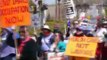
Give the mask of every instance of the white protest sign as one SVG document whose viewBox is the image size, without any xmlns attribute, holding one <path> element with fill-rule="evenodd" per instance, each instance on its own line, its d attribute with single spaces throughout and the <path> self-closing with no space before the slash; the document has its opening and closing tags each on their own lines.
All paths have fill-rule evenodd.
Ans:
<svg viewBox="0 0 107 60">
<path fill-rule="evenodd" d="M 48 56 L 48 60 L 65 60 L 64 57 L 64 53 L 62 52 L 57 53 L 53 52 L 49 52 L 47 56 Z"/>
<path fill-rule="evenodd" d="M 67 0 L 65 4 L 67 6 L 66 13 L 66 17 L 67 19 L 71 19 L 75 17 L 76 17 L 76 13 L 77 15 L 75 5 L 73 1 L 74 0 Z"/>
<path fill-rule="evenodd" d="M 40 25 L 41 22 L 39 17 L 39 13 L 35 13 L 37 14 L 32 14 L 32 26 L 36 28 L 40 28 L 41 24 Z"/>
</svg>

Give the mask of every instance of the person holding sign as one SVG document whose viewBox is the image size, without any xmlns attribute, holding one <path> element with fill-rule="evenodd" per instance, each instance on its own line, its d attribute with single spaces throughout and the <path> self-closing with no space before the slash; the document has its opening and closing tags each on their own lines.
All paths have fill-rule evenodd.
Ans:
<svg viewBox="0 0 107 60">
<path fill-rule="evenodd" d="M 2 28 L 1 41 L 2 39 L 0 46 L 1 46 L 0 49 L 0 60 L 13 60 L 13 59 L 15 56 L 15 48 L 8 45 L 7 42 L 8 39 L 7 38 L 10 32 L 11 34 L 13 32 L 11 28 L 5 28 L 7 29 L 3 28 Z"/>
<path fill-rule="evenodd" d="M 39 53 L 40 49 L 39 51 L 39 48 L 36 43 L 29 35 L 27 27 L 23 26 L 22 25 L 19 29 L 19 32 L 20 36 L 17 40 L 16 38 L 18 44 L 17 49 L 18 47 L 18 54 L 16 55 L 16 59 L 19 60 L 37 60 L 37 58 L 38 56 L 36 55 L 40 55 L 36 53 Z M 10 34 L 8 38 L 8 42 L 7 42 L 10 46 L 14 47 L 14 39 L 11 38 L 13 34 Z"/>
<path fill-rule="evenodd" d="M 42 32 L 41 32 L 39 37 L 37 39 L 37 44 L 41 47 L 42 53 L 42 58 L 43 60 L 47 59 L 46 56 L 47 58 L 47 53 L 54 50 L 53 47 L 51 50 L 51 46 L 54 42 L 54 39 L 55 37 L 53 33 L 52 31 L 51 33 L 51 30 L 49 26 L 48 25 L 44 25 L 41 29 Z"/>
<path fill-rule="evenodd" d="M 22 26 L 22 28 L 21 26 L 19 32 L 21 36 L 19 40 L 20 42 L 19 46 L 18 47 L 18 51 L 20 55 L 20 56 L 19 60 L 37 60 L 38 55 L 39 57 L 39 53 L 41 50 L 40 49 L 34 40 L 30 37 L 28 32 L 27 27 Z"/>
<path fill-rule="evenodd" d="M 76 27 L 76 33 L 74 33 L 74 36 L 77 37 L 82 37 L 86 35 L 84 34 L 82 29 L 78 27 L 77 29 Z M 89 60 L 89 58 L 83 57 L 73 57 L 73 56 L 69 58 L 72 60 Z"/>
<path fill-rule="evenodd" d="M 100 60 L 102 58 L 102 60 L 103 60 L 107 57 L 106 52 L 104 45 L 104 44 L 106 41 L 105 35 L 107 32 L 106 28 L 103 27 L 103 24 L 98 24 L 97 27 L 97 31 L 96 29 L 95 36 L 97 36 L 98 37 L 100 42 L 98 44 L 97 55 L 96 60 Z M 105 51 L 105 52 L 104 53 L 104 51 Z M 101 56 L 102 56 L 103 57 L 101 57 Z"/>
</svg>

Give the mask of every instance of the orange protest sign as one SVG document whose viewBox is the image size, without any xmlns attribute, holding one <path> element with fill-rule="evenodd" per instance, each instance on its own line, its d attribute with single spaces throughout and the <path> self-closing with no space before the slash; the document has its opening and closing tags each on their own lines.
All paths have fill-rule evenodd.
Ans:
<svg viewBox="0 0 107 60">
<path fill-rule="evenodd" d="M 5 28 L 6 27 L 15 26 L 19 26 L 26 25 L 24 26 L 29 25 L 31 24 L 30 21 L 30 16 L 29 7 L 28 0 L 0 0 L 0 27 L 4 27 Z"/>
<path fill-rule="evenodd" d="M 93 58 L 95 57 L 96 50 L 98 41 L 99 41 L 97 37 L 72 37 L 71 39 L 70 37 L 69 44 L 68 42 L 66 50 L 65 55 L 72 56 L 82 57 Z"/>
</svg>

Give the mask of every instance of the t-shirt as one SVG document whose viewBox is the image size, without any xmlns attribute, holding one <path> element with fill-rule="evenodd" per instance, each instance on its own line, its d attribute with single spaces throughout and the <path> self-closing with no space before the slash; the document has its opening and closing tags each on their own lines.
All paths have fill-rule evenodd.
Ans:
<svg viewBox="0 0 107 60">
<path fill-rule="evenodd" d="M 42 50 L 45 51 L 49 51 L 50 50 L 51 42 L 50 41 L 51 37 L 55 34 L 51 33 L 49 36 L 45 37 L 43 37 L 41 41 L 42 43 Z"/>
<path fill-rule="evenodd" d="M 66 43 L 65 43 L 62 41 L 60 41 L 57 46 L 57 47 L 59 51 L 60 52 L 64 52 L 66 48 Z"/>
<path fill-rule="evenodd" d="M 101 42 L 105 41 L 105 35 L 107 32 L 106 28 L 101 28 L 99 29 L 98 29 L 95 35 L 98 37 L 99 37 L 99 38 Z"/>
</svg>

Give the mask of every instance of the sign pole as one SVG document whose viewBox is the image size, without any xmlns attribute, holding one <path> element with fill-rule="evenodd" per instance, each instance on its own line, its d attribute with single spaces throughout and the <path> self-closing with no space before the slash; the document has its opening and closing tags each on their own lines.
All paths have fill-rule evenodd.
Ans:
<svg viewBox="0 0 107 60">
<path fill-rule="evenodd" d="M 19 58 L 18 53 L 19 55 L 18 50 L 18 46 L 17 48 L 18 45 L 16 37 L 15 31 L 12 31 L 15 33 L 13 34 L 14 38 L 13 36 L 15 46 L 16 58 L 16 60 L 20 59 Z"/>
</svg>

